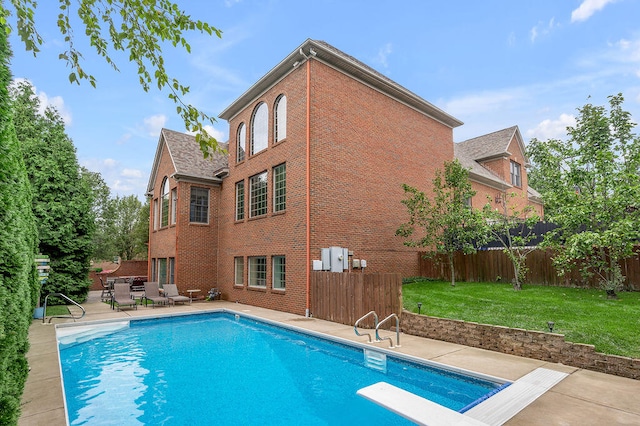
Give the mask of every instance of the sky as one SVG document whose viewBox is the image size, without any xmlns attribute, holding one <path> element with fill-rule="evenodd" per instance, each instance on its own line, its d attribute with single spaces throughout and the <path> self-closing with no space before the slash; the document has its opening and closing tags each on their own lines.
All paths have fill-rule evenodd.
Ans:
<svg viewBox="0 0 640 426">
<path fill-rule="evenodd" d="M 222 30 L 222 39 L 194 32 L 187 34 L 192 53 L 168 45 L 162 50 L 169 73 L 191 88 L 185 100 L 214 118 L 308 38 L 325 41 L 369 66 L 465 123 L 454 130 L 454 141 L 458 142 L 516 125 L 525 139 L 566 138 L 566 127 L 574 125 L 578 109 L 586 104 L 608 106 L 608 96 L 622 93 L 625 99 L 624 107 L 637 123 L 640 118 L 640 0 L 454 0 L 442 1 L 420 0 L 313 0 L 173 0 L 190 15 Z M 56 26 L 58 0 L 39 1 L 35 17 L 37 29 L 45 42 L 36 58 L 25 50 L 14 30 L 10 38 L 13 54 L 11 68 L 14 78 L 30 80 L 43 105 L 54 105 L 66 123 L 66 131 L 75 144 L 80 165 L 101 174 L 114 196 L 136 195 L 143 201 L 161 129 L 186 130 L 166 92 L 153 89 L 145 93 L 138 82 L 138 75 L 125 54 L 113 55 L 120 72 L 113 71 L 82 39 L 83 31 L 76 27 L 76 44 L 84 54 L 84 69 L 97 78 L 97 89 L 85 82 L 80 85 L 68 83 L 69 70 L 57 56 L 66 49 Z M 220 118 L 210 131 L 220 142 L 228 140 L 228 123 Z"/>
</svg>

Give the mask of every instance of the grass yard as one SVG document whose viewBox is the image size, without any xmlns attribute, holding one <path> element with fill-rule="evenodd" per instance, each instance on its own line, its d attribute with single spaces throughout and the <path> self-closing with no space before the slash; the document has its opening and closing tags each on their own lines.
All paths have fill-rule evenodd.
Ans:
<svg viewBox="0 0 640 426">
<path fill-rule="evenodd" d="M 522 291 L 515 291 L 510 284 L 494 283 L 473 283 L 461 282 L 452 287 L 449 282 L 423 281 L 403 285 L 403 307 L 412 312 L 418 313 L 418 302 L 422 303 L 421 314 L 444 318 L 464 320 L 473 322 L 542 331 L 548 331 L 547 322 L 552 320 L 555 324 L 553 332 L 565 335 L 565 339 L 570 342 L 592 344 L 600 352 L 636 358 L 640 358 L 640 292 L 620 292 L 618 300 L 608 300 L 603 290 L 524 285 Z"/>
</svg>

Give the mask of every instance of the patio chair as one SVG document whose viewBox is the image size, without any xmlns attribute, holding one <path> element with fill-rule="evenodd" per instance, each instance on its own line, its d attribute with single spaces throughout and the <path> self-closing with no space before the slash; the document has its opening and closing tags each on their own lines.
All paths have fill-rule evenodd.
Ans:
<svg viewBox="0 0 640 426">
<path fill-rule="evenodd" d="M 184 304 L 186 302 L 190 302 L 190 298 L 186 296 L 180 295 L 175 284 L 165 284 L 163 287 L 165 296 L 169 299 L 169 304 L 173 303 L 175 305 L 176 302 L 180 302 Z"/>
<path fill-rule="evenodd" d="M 133 306 L 137 311 L 137 304 L 135 300 L 130 297 L 129 284 L 127 283 L 115 283 L 114 286 L 113 303 L 117 305 L 119 311 L 122 306 Z"/>
<path fill-rule="evenodd" d="M 103 277 L 101 275 L 99 278 L 102 287 L 101 300 L 101 301 L 105 302 L 107 301 L 111 301 L 113 296 L 113 283 L 108 280 L 105 284 Z"/>
<path fill-rule="evenodd" d="M 148 301 L 153 301 L 153 308 L 156 304 L 160 303 L 164 305 L 168 304 L 168 298 L 160 295 L 159 288 L 159 282 L 144 282 L 144 294 L 145 306 L 147 306 Z"/>
</svg>

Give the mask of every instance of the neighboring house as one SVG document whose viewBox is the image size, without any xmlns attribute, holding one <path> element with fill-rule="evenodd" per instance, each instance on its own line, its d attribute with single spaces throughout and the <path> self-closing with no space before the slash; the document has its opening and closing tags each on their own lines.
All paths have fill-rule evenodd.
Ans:
<svg viewBox="0 0 640 426">
<path fill-rule="evenodd" d="M 311 314 L 309 287 L 312 265 L 321 258 L 323 248 L 336 247 L 348 249 L 349 259 L 366 259 L 366 272 L 397 272 L 406 277 L 419 274 L 417 250 L 409 248 L 394 233 L 405 216 L 403 183 L 429 191 L 437 168 L 454 158 L 453 129 L 463 123 L 359 61 L 321 41 L 306 40 L 220 114 L 229 124 L 228 155 L 219 154 L 204 160 L 194 137 L 162 129 L 148 188 L 152 200 L 149 247 L 150 279 L 177 284 L 180 291 L 199 288 L 204 296 L 212 286 L 221 290 L 225 299 L 300 314 Z"/>
<path fill-rule="evenodd" d="M 514 209 L 521 212 L 529 204 L 539 216 L 543 218 L 544 210 L 540 194 L 535 189 L 528 187 L 528 178 L 526 169 L 528 162 L 522 137 L 517 126 L 513 126 L 508 128 L 461 142 L 454 145 L 454 155 L 465 168 L 469 169 L 469 175 L 473 189 L 477 192 L 471 201 L 471 205 L 475 208 L 481 208 L 490 201 L 496 209 L 503 210 L 505 195 L 515 193 L 516 197 L 506 197 L 509 210 Z"/>
</svg>

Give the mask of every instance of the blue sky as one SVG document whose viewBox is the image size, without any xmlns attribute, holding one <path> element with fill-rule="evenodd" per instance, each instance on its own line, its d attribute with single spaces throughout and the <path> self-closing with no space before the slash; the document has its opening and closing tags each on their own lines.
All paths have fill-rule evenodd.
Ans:
<svg viewBox="0 0 640 426">
<path fill-rule="evenodd" d="M 638 122 L 640 112 L 640 0 L 483 0 L 416 1 L 296 0 L 179 0 L 175 1 L 192 16 L 206 21 L 223 31 L 222 39 L 206 37 L 196 33 L 189 35 L 192 54 L 168 47 L 163 51 L 169 71 L 192 89 L 186 100 L 214 117 L 307 38 L 322 40 L 353 56 L 466 123 L 454 131 L 454 141 L 461 141 L 518 124 L 526 143 L 532 138 L 564 138 L 566 126 L 573 125 L 577 109 L 587 103 L 606 105 L 607 96 L 623 92 L 626 108 Z M 36 16 L 39 31 L 46 42 L 37 58 L 25 51 L 15 34 L 11 35 L 13 76 L 31 81 L 44 105 L 55 105 L 67 123 L 67 132 L 74 142 L 81 165 L 101 173 L 114 195 L 134 194 L 143 199 L 161 127 L 184 131 L 183 123 L 165 94 L 153 89 L 146 94 L 139 85 L 136 72 L 123 54 L 114 56 L 121 72 L 113 72 L 81 41 L 82 31 L 77 30 L 79 47 L 84 51 L 85 69 L 99 80 L 97 90 L 88 84 L 72 85 L 67 80 L 69 70 L 56 58 L 65 49 L 55 26 L 58 0 L 40 1 Z M 212 131 L 220 140 L 227 141 L 228 124 L 220 119 Z"/>
</svg>

